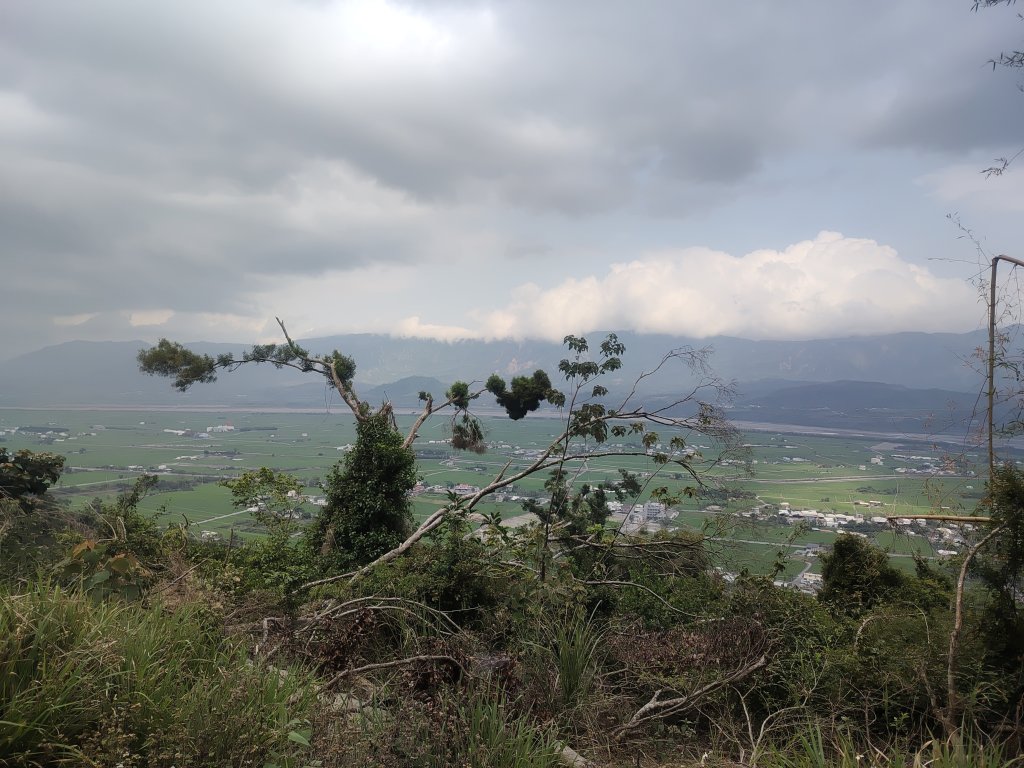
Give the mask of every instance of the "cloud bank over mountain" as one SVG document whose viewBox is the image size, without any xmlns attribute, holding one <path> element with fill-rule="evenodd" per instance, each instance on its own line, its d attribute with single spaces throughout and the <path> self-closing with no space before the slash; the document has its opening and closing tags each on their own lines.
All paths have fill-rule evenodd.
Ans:
<svg viewBox="0 0 1024 768">
<path fill-rule="evenodd" d="M 1006 177 L 984 181 L 974 170 L 1018 151 L 1024 106 L 1012 72 L 992 71 L 987 59 L 1016 42 L 1012 8 L 970 13 L 970 7 L 913 0 L 871 9 L 852 1 L 747 7 L 655 1 L 643 8 L 578 1 L 493 3 L 471 0 L 190 0 L 152 5 L 121 0 L 7 3 L 0 12 L 0 253 L 0 323 L 20 330 L 1 341 L 0 358 L 66 339 L 126 339 L 144 335 L 218 339 L 273 337 L 278 314 L 303 333 L 389 331 L 437 336 L 556 335 L 589 323 L 680 332 L 826 335 L 841 331 L 951 328 L 973 325 L 974 296 L 948 282 L 973 275 L 976 257 L 943 219 L 952 207 L 998 253 L 1015 243 L 1020 183 Z M 846 237 L 827 242 L 818 232 L 842 232 Z"/>
</svg>

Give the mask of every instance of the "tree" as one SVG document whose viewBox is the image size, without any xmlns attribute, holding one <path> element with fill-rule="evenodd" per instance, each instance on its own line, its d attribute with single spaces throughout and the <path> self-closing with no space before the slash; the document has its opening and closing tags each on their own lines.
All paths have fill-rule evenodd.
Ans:
<svg viewBox="0 0 1024 768">
<path fill-rule="evenodd" d="M 357 437 L 354 447 L 332 470 L 327 481 L 327 503 L 316 525 L 313 543 L 322 555 L 331 559 L 339 569 L 365 565 L 401 543 L 411 532 L 413 521 L 409 494 L 416 482 L 415 457 L 394 427 L 389 409 L 385 408 L 357 424 Z"/>
<path fill-rule="evenodd" d="M 156 346 L 140 351 L 137 358 L 141 372 L 173 378 L 173 386 L 183 392 L 195 384 L 215 381 L 220 371 L 234 371 L 246 364 L 267 364 L 322 376 L 340 396 L 357 420 L 357 439 L 354 449 L 330 474 L 327 484 L 327 504 L 310 541 L 336 568 L 364 565 L 401 543 L 410 532 L 412 519 L 408 496 L 416 481 L 413 443 L 426 420 L 439 411 L 451 408 L 452 447 L 483 452 L 483 430 L 468 408 L 484 390 L 472 391 L 468 382 L 456 381 L 446 393 L 444 402 L 436 403 L 431 393 L 421 392 L 422 411 L 404 437 L 399 433 L 389 402 L 375 409 L 358 397 L 353 382 L 356 370 L 355 361 L 335 349 L 330 355 L 314 356 L 293 341 L 283 323 L 278 319 L 286 343 L 253 346 L 239 355 L 201 355 L 177 343 L 161 338 Z M 501 378 L 493 375 L 486 385 L 512 419 L 520 419 L 546 401 L 555 404 L 565 402 L 542 370 L 529 377 L 513 377 L 510 389 Z"/>
<path fill-rule="evenodd" d="M 822 589 L 818 596 L 821 601 L 832 605 L 843 612 L 856 615 L 891 597 L 894 593 L 904 587 L 907 579 L 903 573 L 889 564 L 887 553 L 860 537 L 847 534 L 837 538 L 830 552 L 822 556 Z"/>
<path fill-rule="evenodd" d="M 174 378 L 174 386 L 183 391 L 195 384 L 213 381 L 220 371 L 231 371 L 248 364 L 268 364 L 322 376 L 337 391 L 357 420 L 358 439 L 352 454 L 331 474 L 328 483 L 328 506 L 313 536 L 331 569 L 361 566 L 350 578 L 362 578 L 372 567 L 396 559 L 454 515 L 467 514 L 487 496 L 539 472 L 554 471 L 553 483 L 560 488 L 544 525 L 542 548 L 547 551 L 550 538 L 563 535 L 557 524 L 564 517 L 603 523 L 609 487 L 574 487 L 587 460 L 609 457 L 645 456 L 660 472 L 668 463 L 684 470 L 695 483 L 683 492 L 693 494 L 703 483 L 701 453 L 687 444 L 688 436 L 695 433 L 720 444 L 726 451 L 739 447 L 738 435 L 716 404 L 729 387 L 711 372 L 706 361 L 710 350 L 679 349 L 668 352 L 654 370 L 640 374 L 642 380 L 681 363 L 696 380 L 686 393 L 651 410 L 638 401 L 635 382 L 616 407 L 608 407 L 609 390 L 595 380 L 620 368 L 624 345 L 612 333 L 600 344 L 597 361 L 589 359 L 589 345 L 583 337 L 567 336 L 565 342 L 573 355 L 558 365 L 569 386 L 569 397 L 552 387 L 550 377 L 542 370 L 506 381 L 493 374 L 478 391 L 465 382 L 454 382 L 439 404 L 429 392 L 421 392 L 422 409 L 405 435 L 400 434 L 388 402 L 375 409 L 359 399 L 354 389 L 355 361 L 335 349 L 330 355 L 314 356 L 291 339 L 283 323 L 278 319 L 286 343 L 254 346 L 240 355 L 203 356 L 164 338 L 154 347 L 139 351 L 138 360 L 142 372 Z M 469 406 L 485 391 L 492 393 L 511 419 L 520 419 L 545 403 L 566 409 L 561 433 L 522 468 L 512 469 L 511 462 L 489 483 L 470 496 L 454 497 L 411 531 L 407 494 L 415 482 L 413 444 L 425 421 L 443 409 L 450 409 L 453 448 L 480 451 L 484 449 L 483 432 Z M 640 444 L 608 446 L 609 439 L 626 439 L 633 435 Z M 663 442 L 652 427 L 672 428 L 674 434 Z M 306 586 L 343 577 L 336 574 Z M 668 497 L 666 488 L 651 489 Z"/>
<path fill-rule="evenodd" d="M 59 479 L 66 458 L 58 454 L 20 450 L 12 454 L 0 447 L 0 573 L 31 572 L 48 544 L 53 541 L 64 520 L 58 521 L 53 513 L 56 506 L 42 498 L 48 488 Z"/>
<path fill-rule="evenodd" d="M 65 464 L 65 457 L 57 454 L 49 453 L 38 453 L 26 450 L 20 450 L 13 454 L 8 453 L 7 448 L 0 448 L 0 499 L 4 499 L 24 505 L 30 503 L 32 498 L 40 496 L 59 478 Z"/>
<path fill-rule="evenodd" d="M 996 467 L 988 485 L 988 493 L 982 504 L 991 513 L 991 533 L 986 547 L 978 547 L 972 570 L 991 596 L 985 612 L 985 637 L 991 665 L 1001 669 L 1013 696 L 1020 697 L 1024 692 L 1024 669 L 1021 664 L 1024 654 L 1024 610 L 1020 607 L 1024 593 L 1024 473 L 1013 464 L 1007 463 Z"/>
</svg>

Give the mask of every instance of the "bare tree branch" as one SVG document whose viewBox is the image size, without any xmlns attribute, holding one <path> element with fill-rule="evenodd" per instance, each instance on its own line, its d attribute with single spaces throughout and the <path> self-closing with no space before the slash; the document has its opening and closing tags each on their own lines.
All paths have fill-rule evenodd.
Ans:
<svg viewBox="0 0 1024 768">
<path fill-rule="evenodd" d="M 363 665 L 359 667 L 343 670 L 317 688 L 317 692 L 322 692 L 328 689 L 347 676 L 377 670 L 427 661 L 447 661 L 458 667 L 465 674 L 465 669 L 457 659 L 448 655 L 420 655 L 386 662 Z"/>
<path fill-rule="evenodd" d="M 668 699 L 662 699 L 661 695 L 665 692 L 664 688 L 657 690 L 649 701 L 636 712 L 628 722 L 616 728 L 613 732 L 615 738 L 620 739 L 627 733 L 648 722 L 673 715 L 696 706 L 700 700 L 721 689 L 733 685 L 767 664 L 767 657 L 762 655 L 759 659 L 697 689 L 687 694 Z"/>
</svg>

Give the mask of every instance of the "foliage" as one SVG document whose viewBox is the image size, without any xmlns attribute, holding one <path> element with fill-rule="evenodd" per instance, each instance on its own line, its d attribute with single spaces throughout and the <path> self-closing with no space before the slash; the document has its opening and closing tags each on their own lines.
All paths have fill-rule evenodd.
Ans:
<svg viewBox="0 0 1024 768">
<path fill-rule="evenodd" d="M 515 577 L 493 568 L 487 547 L 478 539 L 468 535 L 471 528 L 463 516 L 452 516 L 429 536 L 423 545 L 402 558 L 382 565 L 357 586 L 357 594 L 407 598 L 453 614 L 461 627 L 477 627 L 494 619 L 493 611 L 510 599 Z"/>
<path fill-rule="evenodd" d="M 156 572 L 164 567 L 164 540 L 154 521 L 137 510 L 138 505 L 147 492 L 157 484 L 158 477 L 144 474 L 136 480 L 131 489 L 120 494 L 113 504 L 102 504 L 94 510 L 94 527 L 101 533 L 87 537 L 75 544 L 65 558 L 56 565 L 56 571 L 62 582 L 76 584 L 96 597 L 117 596 L 129 599 L 139 598 L 152 582 Z"/>
<path fill-rule="evenodd" d="M 401 435 L 392 427 L 390 410 L 385 410 L 368 416 L 357 424 L 357 439 L 354 447 L 330 473 L 327 483 L 327 505 L 322 511 L 312 539 L 313 545 L 327 561 L 342 569 L 367 563 L 401 543 L 411 528 L 412 518 L 409 494 L 416 482 L 415 458 L 412 450 L 404 445 Z"/>
<path fill-rule="evenodd" d="M 223 481 L 221 485 L 229 489 L 232 495 L 232 504 L 239 509 L 253 508 L 255 520 L 268 527 L 293 521 L 293 511 L 299 502 L 298 497 L 303 490 L 303 485 L 298 479 L 288 474 L 263 467 L 257 470 L 244 472 L 238 477 Z"/>
<path fill-rule="evenodd" d="M 564 396 L 552 387 L 550 379 L 544 371 L 538 370 L 530 376 L 516 376 L 511 381 L 511 386 L 507 387 L 506 382 L 497 374 L 490 375 L 485 385 L 487 391 L 494 395 L 499 406 L 505 408 L 510 419 L 518 420 L 524 417 L 530 412 L 537 410 L 542 402 L 546 400 L 555 406 L 564 404 Z"/>
<path fill-rule="evenodd" d="M 838 611 L 856 615 L 887 599 L 891 599 L 907 582 L 906 575 L 891 565 L 886 553 L 863 538 L 846 533 L 837 538 L 830 551 L 821 557 L 823 586 L 818 598 Z"/>
<path fill-rule="evenodd" d="M 1001 613 L 1010 621 L 1018 620 L 1019 606 L 1017 598 L 1024 592 L 1024 472 L 1010 463 L 996 467 L 993 475 L 989 482 L 988 495 L 984 505 L 990 513 L 992 526 L 1001 530 L 990 546 L 976 558 L 976 572 L 998 603 L 997 611 Z"/>
<path fill-rule="evenodd" d="M 0 576 L 12 577 L 31 573 L 51 561 L 54 541 L 60 533 L 76 522 L 73 516 L 64 514 L 44 495 L 49 486 L 58 480 L 64 467 L 65 457 L 56 454 L 20 450 L 12 454 L 5 448 L 0 448 Z"/>
<path fill-rule="evenodd" d="M 508 700 L 482 686 L 452 692 L 429 702 L 403 701 L 401 710 L 391 717 L 375 709 L 364 710 L 365 714 L 341 723 L 331 723 L 337 738 L 313 741 L 317 754 L 325 756 L 324 766 L 372 765 L 393 768 L 447 768 L 451 766 L 470 768 L 557 768 L 562 747 L 550 728 L 538 726 L 529 717 L 517 712 Z"/>
<path fill-rule="evenodd" d="M 296 720 L 308 717 L 310 704 L 303 676 L 294 672 L 286 677 L 262 665 L 250 663 L 244 648 L 222 639 L 206 609 L 199 605 L 182 606 L 169 615 L 159 605 L 147 608 L 115 603 L 94 603 L 83 596 L 40 583 L 24 593 L 0 593 L 0 752 L 10 766 L 52 764 L 61 761 L 122 766 L 212 766 L 254 764 L 295 754 L 297 745 L 287 740 Z"/>
<path fill-rule="evenodd" d="M 7 499 L 27 503 L 28 497 L 41 495 L 54 483 L 59 479 L 65 463 L 65 457 L 57 454 L 20 450 L 11 455 L 6 448 L 0 447 L 0 499 Z"/>
<path fill-rule="evenodd" d="M 641 753 L 677 760 L 687 744 L 711 745 L 716 755 L 752 765 L 868 765 L 865 755 L 907 757 L 939 722 L 937 704 L 946 698 L 945 662 L 953 625 L 951 578 L 943 569 L 919 560 L 914 575 L 892 567 L 886 553 L 856 536 L 840 536 L 824 559 L 821 601 L 743 573 L 734 584 L 716 573 L 711 530 L 642 533 L 608 523 L 611 503 L 651 498 L 674 504 L 684 496 L 729 497 L 728 488 L 710 487 L 705 468 L 724 455 L 743 468 L 740 441 L 718 404 L 729 388 L 708 369 L 705 350 L 672 350 L 642 379 L 681 364 L 696 384 L 676 400 L 648 408 L 628 385 L 618 400 L 606 385 L 621 368 L 625 347 L 613 333 L 592 350 L 584 337 L 566 336 L 567 355 L 558 366 L 566 392 L 557 391 L 543 370 L 507 381 L 493 374 L 479 390 L 457 381 L 437 404 L 429 391 L 420 393 L 422 411 L 406 435 L 399 434 L 389 403 L 373 409 L 353 392 L 354 361 L 338 352 L 316 358 L 285 335 L 287 344 L 256 346 L 238 356 L 204 357 L 167 341 L 139 354 L 143 371 L 172 377 L 181 389 L 248 363 L 267 364 L 322 375 L 350 407 L 357 426 L 357 443 L 326 479 L 328 504 L 318 522 L 304 531 L 290 514 L 295 481 L 266 469 L 229 482 L 237 505 L 254 508 L 269 535 L 224 554 L 221 579 L 235 581 L 233 614 L 258 590 L 273 603 L 248 625 L 264 631 L 258 649 L 302 662 L 328 679 L 323 691 L 342 688 L 347 696 L 373 699 L 350 717 L 315 713 L 310 741 L 323 765 L 528 765 L 553 763 L 557 736 L 623 764 Z M 1009 471 L 993 481 L 987 503 L 1005 535 L 979 556 L 968 592 L 957 679 L 966 719 L 983 728 L 1021 734 L 1021 723 L 1004 714 L 1019 703 L 1018 598 L 1020 593 L 1019 520 L 1024 482 Z M 413 444 L 426 419 L 449 407 L 452 448 L 486 451 L 485 434 L 469 408 L 485 390 L 516 420 L 547 404 L 565 408 L 550 442 L 525 460 L 503 467 L 477 494 L 455 496 L 413 528 L 409 493 L 416 481 Z M 545 477 L 543 498 L 525 505 L 538 521 L 519 527 L 503 526 L 497 512 L 480 513 L 482 499 L 530 477 Z M 579 478 L 588 461 L 641 456 L 651 472 L 584 483 Z M 669 471 L 687 483 L 681 492 L 660 481 Z M 721 454 L 706 459 L 699 448 L 711 442 Z M 302 605 L 309 593 L 326 599 Z"/>
<path fill-rule="evenodd" d="M 294 476 L 264 467 L 222 482 L 231 492 L 234 506 L 241 509 L 252 509 L 254 519 L 266 529 L 267 536 L 244 542 L 230 553 L 230 563 L 236 570 L 233 586 L 235 592 L 266 591 L 279 598 L 289 613 L 293 612 L 298 603 L 297 591 L 302 584 L 319 575 L 313 554 L 296 519 L 295 512 L 304 485 Z"/>
<path fill-rule="evenodd" d="M 462 710 L 461 717 L 465 726 L 464 731 L 455 733 L 456 754 L 461 756 L 469 768 L 554 768 L 560 764 L 559 756 L 560 747 L 551 734 L 536 728 L 524 717 L 509 716 L 506 705 L 498 699 L 476 696 Z M 456 764 L 447 761 L 446 765 Z"/>
<path fill-rule="evenodd" d="M 596 676 L 599 670 L 604 640 L 604 634 L 596 623 L 593 615 L 587 616 L 577 609 L 568 617 L 557 623 L 551 632 L 546 650 L 551 657 L 551 667 L 555 672 L 554 689 L 559 710 L 564 712 L 586 707 L 593 692 Z"/>
<path fill-rule="evenodd" d="M 1021 606 L 1021 597 L 1024 592 L 1024 472 L 1012 464 L 1007 463 L 996 467 L 988 485 L 988 494 L 981 504 L 991 515 L 991 527 L 999 531 L 986 548 L 979 552 L 973 563 L 973 570 L 989 593 L 989 601 L 985 607 L 983 619 L 989 664 L 1002 671 L 1009 701 L 1019 700 L 1024 694 L 1024 613 Z"/>
</svg>

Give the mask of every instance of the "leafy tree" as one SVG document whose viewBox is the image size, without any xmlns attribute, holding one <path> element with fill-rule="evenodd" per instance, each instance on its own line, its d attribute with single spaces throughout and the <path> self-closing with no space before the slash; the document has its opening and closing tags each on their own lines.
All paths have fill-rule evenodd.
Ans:
<svg viewBox="0 0 1024 768">
<path fill-rule="evenodd" d="M 59 479 L 65 463 L 65 457 L 57 454 L 49 453 L 38 453 L 23 449 L 11 454 L 4 448 L 0 448 L 0 498 L 17 502 L 22 505 L 30 504 L 32 497 L 41 496 L 54 483 Z"/>
<path fill-rule="evenodd" d="M 291 340 L 283 323 L 278 320 L 286 340 L 283 344 L 256 345 L 238 355 L 223 354 L 216 357 L 197 353 L 176 342 L 161 339 L 156 346 L 139 351 L 137 359 L 142 372 L 172 378 L 174 387 L 184 392 L 194 384 L 213 382 L 220 371 L 233 371 L 246 364 L 267 364 L 322 376 L 349 407 L 357 422 L 356 446 L 330 474 L 326 485 L 328 501 L 311 541 L 331 566 L 341 568 L 364 565 L 398 545 L 410 533 L 412 518 L 408 495 L 416 481 L 413 444 L 423 423 L 435 413 L 450 407 L 453 446 L 460 449 L 484 451 L 483 429 L 469 411 L 472 403 L 483 390 L 473 392 L 467 382 L 456 381 L 439 404 L 428 391 L 419 393 L 423 409 L 406 435 L 399 433 L 389 402 L 375 409 L 359 398 L 354 387 L 355 361 L 338 351 L 317 357 Z M 552 389 L 545 373 L 539 371 L 530 379 L 513 379 L 511 391 L 504 392 L 505 383 L 492 382 L 493 388 L 502 393 L 502 403 L 511 418 L 520 418 L 546 401 L 559 402 L 560 394 Z"/>
<path fill-rule="evenodd" d="M 724 452 L 738 449 L 738 436 L 715 403 L 729 389 L 707 366 L 708 350 L 670 350 L 654 370 L 643 373 L 640 378 L 652 376 L 675 364 L 682 364 L 698 379 L 685 395 L 651 410 L 638 401 L 635 384 L 616 407 L 608 407 L 609 391 L 595 379 L 620 368 L 624 345 L 612 333 L 600 344 L 597 361 L 590 359 L 587 339 L 568 335 L 564 340 L 573 355 L 558 365 L 570 388 L 569 398 L 553 387 L 544 371 L 506 381 L 494 374 L 478 392 L 464 382 L 455 382 L 439 404 L 428 391 L 419 394 L 424 407 L 404 436 L 399 432 L 388 402 L 376 409 L 358 399 L 353 384 L 355 362 L 338 351 L 316 357 L 294 342 L 279 319 L 286 343 L 278 345 L 257 345 L 239 355 L 203 356 L 164 338 L 153 348 L 139 351 L 138 360 L 142 372 L 174 378 L 176 388 L 185 390 L 196 383 L 213 381 L 218 373 L 249 364 L 268 364 L 320 375 L 337 391 L 356 419 L 358 436 L 354 451 L 331 474 L 327 484 L 328 504 L 312 538 L 330 570 L 361 566 L 351 577 L 360 580 L 374 567 L 397 558 L 453 516 L 469 512 L 487 496 L 536 473 L 552 471 L 553 507 L 546 510 L 540 550 L 544 553 L 565 534 L 565 523 L 571 523 L 575 532 L 600 538 L 609 496 L 623 489 L 608 485 L 576 487 L 575 479 L 586 460 L 603 457 L 646 456 L 659 473 L 668 463 L 684 470 L 694 483 L 683 491 L 691 495 L 703 486 L 702 455 L 686 444 L 689 433 L 720 443 Z M 413 444 L 424 421 L 443 409 L 450 409 L 453 448 L 483 451 L 484 433 L 469 409 L 473 401 L 486 391 L 492 393 L 511 419 L 519 419 L 545 403 L 566 408 L 562 432 L 523 467 L 512 471 L 509 466 L 472 496 L 453 498 L 412 530 L 407 494 L 415 482 Z M 673 436 L 663 442 L 651 426 L 672 428 Z M 665 488 L 651 488 L 652 495 L 672 498 Z M 547 554 L 540 555 L 540 573 L 543 578 Z M 641 445 L 624 442 L 637 435 Z M 588 522 L 595 528 L 591 533 L 583 530 Z"/>
<path fill-rule="evenodd" d="M 818 598 L 841 612 L 855 615 L 889 598 L 906 584 L 907 576 L 889 564 L 888 554 L 861 537 L 845 534 L 837 538 L 830 552 L 822 556 L 822 574 L 823 586 Z"/>
<path fill-rule="evenodd" d="M 255 508 L 254 518 L 260 523 L 270 528 L 293 521 L 293 511 L 298 502 L 297 497 L 303 487 L 302 483 L 292 475 L 264 467 L 257 470 L 245 472 L 238 477 L 223 481 L 222 485 L 231 491 L 234 507 L 242 509 Z"/>
<path fill-rule="evenodd" d="M 32 571 L 52 556 L 49 551 L 58 533 L 68 522 L 66 516 L 58 511 L 57 506 L 44 497 L 45 492 L 60 477 L 66 459 L 58 454 L 20 450 L 12 454 L 0 447 L 0 574 L 12 575 Z"/>
<path fill-rule="evenodd" d="M 538 369 L 531 377 L 522 376 L 514 377 L 511 382 L 511 387 L 507 388 L 506 382 L 496 374 L 489 377 L 485 385 L 487 390 L 496 397 L 498 405 L 506 409 L 509 417 L 514 420 L 520 419 L 538 408 L 545 399 L 555 405 L 564 405 L 564 396 L 552 387 L 549 376 L 543 371 Z"/>
<path fill-rule="evenodd" d="M 1007 673 L 1007 687 L 1016 689 L 1016 697 L 1024 695 L 1024 670 L 1021 663 L 1024 658 L 1024 611 L 1021 607 L 1021 599 L 1024 594 L 1024 473 L 1014 465 L 1008 463 L 996 466 L 988 487 L 988 495 L 983 503 L 990 513 L 991 519 L 989 524 L 996 533 L 985 548 L 979 550 L 973 562 L 973 570 L 989 593 L 991 599 L 984 614 L 985 636 L 991 663 Z"/>
<path fill-rule="evenodd" d="M 365 565 L 401 543 L 411 531 L 412 521 L 410 493 L 417 480 L 414 452 L 403 445 L 402 437 L 393 426 L 390 410 L 385 408 L 358 423 L 356 444 L 332 470 L 327 479 L 327 503 L 320 516 L 313 538 L 314 545 L 321 553 L 342 568 Z"/>
</svg>

